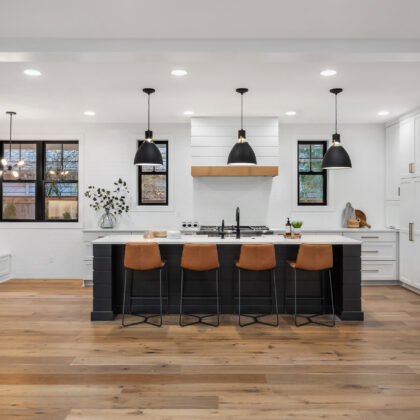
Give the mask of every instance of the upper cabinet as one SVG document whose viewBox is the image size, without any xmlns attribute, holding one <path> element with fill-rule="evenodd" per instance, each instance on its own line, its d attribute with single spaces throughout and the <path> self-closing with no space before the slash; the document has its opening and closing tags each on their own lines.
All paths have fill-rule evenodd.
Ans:
<svg viewBox="0 0 420 420">
<path fill-rule="evenodd" d="M 399 154 L 399 137 L 400 129 L 399 124 L 395 124 L 386 128 L 386 150 L 385 148 L 386 156 L 386 188 L 385 192 L 387 201 L 399 201 L 400 176 L 400 163 L 398 158 Z"/>
<path fill-rule="evenodd" d="M 415 122 L 419 117 L 416 118 L 412 117 L 404 120 L 400 122 L 399 127 L 399 169 L 400 177 L 406 177 L 411 176 L 415 171 Z M 419 136 L 418 141 L 420 144 L 420 138 Z"/>
</svg>

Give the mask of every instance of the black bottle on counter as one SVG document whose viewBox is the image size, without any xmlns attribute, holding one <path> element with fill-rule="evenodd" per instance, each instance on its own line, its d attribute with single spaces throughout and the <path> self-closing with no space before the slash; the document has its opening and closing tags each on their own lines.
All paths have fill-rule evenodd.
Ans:
<svg viewBox="0 0 420 420">
<path fill-rule="evenodd" d="M 291 236 L 292 234 L 292 232 L 290 220 L 291 219 L 287 218 L 286 229 L 286 234 L 287 236 Z"/>
</svg>

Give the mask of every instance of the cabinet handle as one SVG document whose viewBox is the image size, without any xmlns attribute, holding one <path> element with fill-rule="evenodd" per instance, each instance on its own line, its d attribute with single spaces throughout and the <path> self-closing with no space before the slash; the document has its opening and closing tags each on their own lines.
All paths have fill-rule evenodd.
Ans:
<svg viewBox="0 0 420 420">
<path fill-rule="evenodd" d="M 400 187 L 398 187 L 398 196 L 400 196 Z"/>
<path fill-rule="evenodd" d="M 379 251 L 377 250 L 362 250 L 362 253 L 379 253 Z"/>
<path fill-rule="evenodd" d="M 371 272 L 371 273 L 375 272 L 379 272 L 379 269 L 367 269 L 363 270 L 360 271 L 364 272 Z"/>
<path fill-rule="evenodd" d="M 409 241 L 414 241 L 413 233 L 413 229 L 414 223 L 410 222 L 409 225 Z"/>
<path fill-rule="evenodd" d="M 409 163 L 409 173 L 414 173 L 414 163 Z"/>
<path fill-rule="evenodd" d="M 379 239 L 379 236 L 361 236 L 362 239 Z"/>
</svg>

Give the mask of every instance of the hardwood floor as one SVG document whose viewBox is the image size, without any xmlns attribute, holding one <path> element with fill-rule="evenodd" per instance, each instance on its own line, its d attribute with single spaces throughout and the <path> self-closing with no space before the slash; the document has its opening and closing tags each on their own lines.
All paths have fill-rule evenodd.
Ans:
<svg viewBox="0 0 420 420">
<path fill-rule="evenodd" d="M 282 316 L 279 329 L 261 325 L 242 328 L 237 327 L 235 317 L 224 317 L 220 328 L 200 326 L 179 328 L 176 317 L 166 317 L 165 322 L 170 324 L 160 328 L 144 325 L 121 329 L 119 318 L 113 322 L 90 322 L 92 288 L 82 288 L 80 280 L 12 280 L 0 285 L 0 419 L 11 419 L 124 420 L 137 418 L 190 420 L 199 418 L 218 419 L 402 419 L 420 419 L 420 296 L 399 287 L 372 287 L 363 289 L 363 306 L 367 320 L 362 323 L 339 323 L 335 329 L 311 325 L 295 329 L 290 316 Z"/>
</svg>

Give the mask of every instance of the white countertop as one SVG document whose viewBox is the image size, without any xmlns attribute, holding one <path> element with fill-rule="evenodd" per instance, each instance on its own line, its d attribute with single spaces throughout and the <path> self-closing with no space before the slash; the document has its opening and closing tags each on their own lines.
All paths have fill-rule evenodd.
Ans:
<svg viewBox="0 0 420 420">
<path fill-rule="evenodd" d="M 138 243 L 145 243 L 156 242 L 160 244 L 170 244 L 199 243 L 227 245 L 238 244 L 246 244 L 273 243 L 279 245 L 289 245 L 305 243 L 343 245 L 343 244 L 356 245 L 361 243 L 360 241 L 340 235 L 309 235 L 303 234 L 301 238 L 297 239 L 287 239 L 282 235 L 272 235 L 253 237 L 244 237 L 237 239 L 234 237 L 227 237 L 223 240 L 219 237 L 209 237 L 205 235 L 182 235 L 180 239 L 157 238 L 149 239 L 144 239 L 143 235 L 117 235 L 107 236 L 94 240 L 92 244 L 115 244 Z"/>
</svg>

